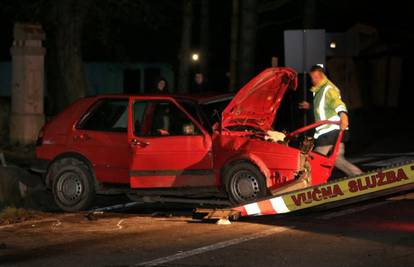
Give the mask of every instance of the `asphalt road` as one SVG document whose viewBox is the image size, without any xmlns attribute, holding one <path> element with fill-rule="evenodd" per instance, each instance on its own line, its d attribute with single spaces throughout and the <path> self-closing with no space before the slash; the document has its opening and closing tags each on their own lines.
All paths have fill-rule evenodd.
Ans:
<svg viewBox="0 0 414 267">
<path fill-rule="evenodd" d="M 84 214 L 61 214 L 47 215 L 41 220 L 0 227 L 0 266 L 194 266 L 365 266 L 414 266 L 414 200 L 378 200 L 360 204 L 323 212 L 251 218 L 225 225 L 191 221 L 190 211 L 177 211 L 173 213 L 149 214 L 147 208 L 143 214 L 139 209 L 130 214 L 105 213 L 92 220 L 85 219 Z"/>
</svg>

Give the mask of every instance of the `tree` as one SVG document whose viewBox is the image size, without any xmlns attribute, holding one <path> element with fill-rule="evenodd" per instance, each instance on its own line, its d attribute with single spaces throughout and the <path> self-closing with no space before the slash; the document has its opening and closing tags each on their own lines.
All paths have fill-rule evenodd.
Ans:
<svg viewBox="0 0 414 267">
<path fill-rule="evenodd" d="M 61 0 L 52 2 L 49 11 L 48 21 L 45 26 L 48 37 L 46 42 L 47 50 L 46 62 L 47 84 L 51 113 L 56 113 L 77 99 L 86 95 L 88 86 L 86 80 L 82 55 L 82 37 L 83 27 L 86 15 L 92 2 L 91 0 Z"/>
<path fill-rule="evenodd" d="M 201 62 L 200 60 L 201 67 L 201 71 L 204 75 L 208 77 L 209 45 L 209 20 L 210 22 L 209 15 L 209 4 L 208 0 L 202 0 L 201 2 L 200 23 L 200 42 Z"/>
<path fill-rule="evenodd" d="M 32 1 L 28 0 L 9 0 L 1 3 L 9 13 L 14 15 L 11 19 L 15 21 L 30 22 L 37 22 L 41 23 L 46 33 L 46 54 L 45 58 L 46 66 L 46 84 L 49 100 L 49 112 L 56 113 L 78 98 L 84 96 L 87 90 L 87 84 L 84 71 L 82 57 L 82 33 L 83 25 L 89 10 L 95 0 L 36 0 Z"/>
<path fill-rule="evenodd" d="M 176 12 L 175 4 L 167 0 L 150 1 L 138 0 L 8 0 L 1 0 L 0 5 L 0 14 L 10 17 L 12 21 L 41 23 L 46 33 L 46 79 L 49 101 L 49 112 L 53 114 L 63 109 L 74 100 L 87 94 L 87 85 L 83 63 L 82 49 L 85 45 L 84 39 L 93 36 L 94 41 L 101 42 L 108 50 L 113 55 L 115 45 L 114 36 L 120 32 L 120 24 L 145 26 L 153 28 L 162 23 L 167 24 L 168 16 Z"/>
<path fill-rule="evenodd" d="M 183 0 L 183 16 L 182 27 L 181 46 L 179 56 L 179 62 L 178 85 L 178 91 L 183 93 L 188 92 L 189 87 L 188 89 L 190 63 L 191 43 L 192 31 L 193 9 L 193 5 L 192 0 Z"/>
<path fill-rule="evenodd" d="M 316 21 L 316 0 L 305 0 L 304 7 L 303 25 L 304 29 L 312 29 L 315 27 Z"/>
<path fill-rule="evenodd" d="M 238 61 L 239 35 L 239 8 L 240 4 L 239 0 L 232 0 L 232 9 L 231 26 L 230 49 L 230 68 L 229 75 L 230 73 L 229 80 L 229 91 L 235 91 L 238 85 L 237 79 Z"/>
<path fill-rule="evenodd" d="M 238 64 L 240 68 L 239 71 L 239 82 L 243 84 L 250 80 L 254 74 L 255 54 L 255 44 L 256 34 L 257 20 L 256 15 L 257 0 L 241 0 L 241 16 L 240 39 L 240 59 Z"/>
</svg>

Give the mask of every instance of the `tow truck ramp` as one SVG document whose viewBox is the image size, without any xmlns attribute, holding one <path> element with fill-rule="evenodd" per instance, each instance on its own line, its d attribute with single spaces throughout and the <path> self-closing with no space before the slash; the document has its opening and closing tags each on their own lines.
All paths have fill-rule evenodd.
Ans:
<svg viewBox="0 0 414 267">
<path fill-rule="evenodd" d="M 195 209 L 193 216 L 194 219 L 225 219 L 236 220 L 240 217 L 281 214 L 293 212 L 306 209 L 323 209 L 337 207 L 357 202 L 389 195 L 414 189 L 414 161 L 411 161 L 376 170 L 367 172 L 357 176 L 343 178 L 319 185 L 267 197 L 263 199 L 242 205 L 227 209 Z"/>
</svg>

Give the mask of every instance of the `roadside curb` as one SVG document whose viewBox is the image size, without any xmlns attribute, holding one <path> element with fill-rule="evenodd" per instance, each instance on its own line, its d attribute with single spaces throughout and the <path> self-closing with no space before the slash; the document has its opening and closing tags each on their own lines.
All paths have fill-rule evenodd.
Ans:
<svg viewBox="0 0 414 267">
<path fill-rule="evenodd" d="M 396 196 L 394 197 L 389 198 L 386 200 L 393 200 L 391 201 L 402 200 L 414 200 L 414 192 L 412 192 L 405 194 Z"/>
</svg>

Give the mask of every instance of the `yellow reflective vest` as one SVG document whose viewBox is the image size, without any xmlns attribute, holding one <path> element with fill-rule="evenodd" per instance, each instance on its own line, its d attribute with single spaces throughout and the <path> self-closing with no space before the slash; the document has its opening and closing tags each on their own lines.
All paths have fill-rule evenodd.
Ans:
<svg viewBox="0 0 414 267">
<path fill-rule="evenodd" d="M 327 120 L 336 121 L 340 121 L 339 112 L 348 112 L 345 104 L 341 98 L 340 91 L 330 80 L 326 78 L 319 84 L 311 88 L 314 97 L 313 102 L 315 121 Z M 314 137 L 316 139 L 321 135 L 329 132 L 335 130 L 339 130 L 341 126 L 334 124 L 326 124 L 316 128 L 316 131 Z"/>
</svg>

